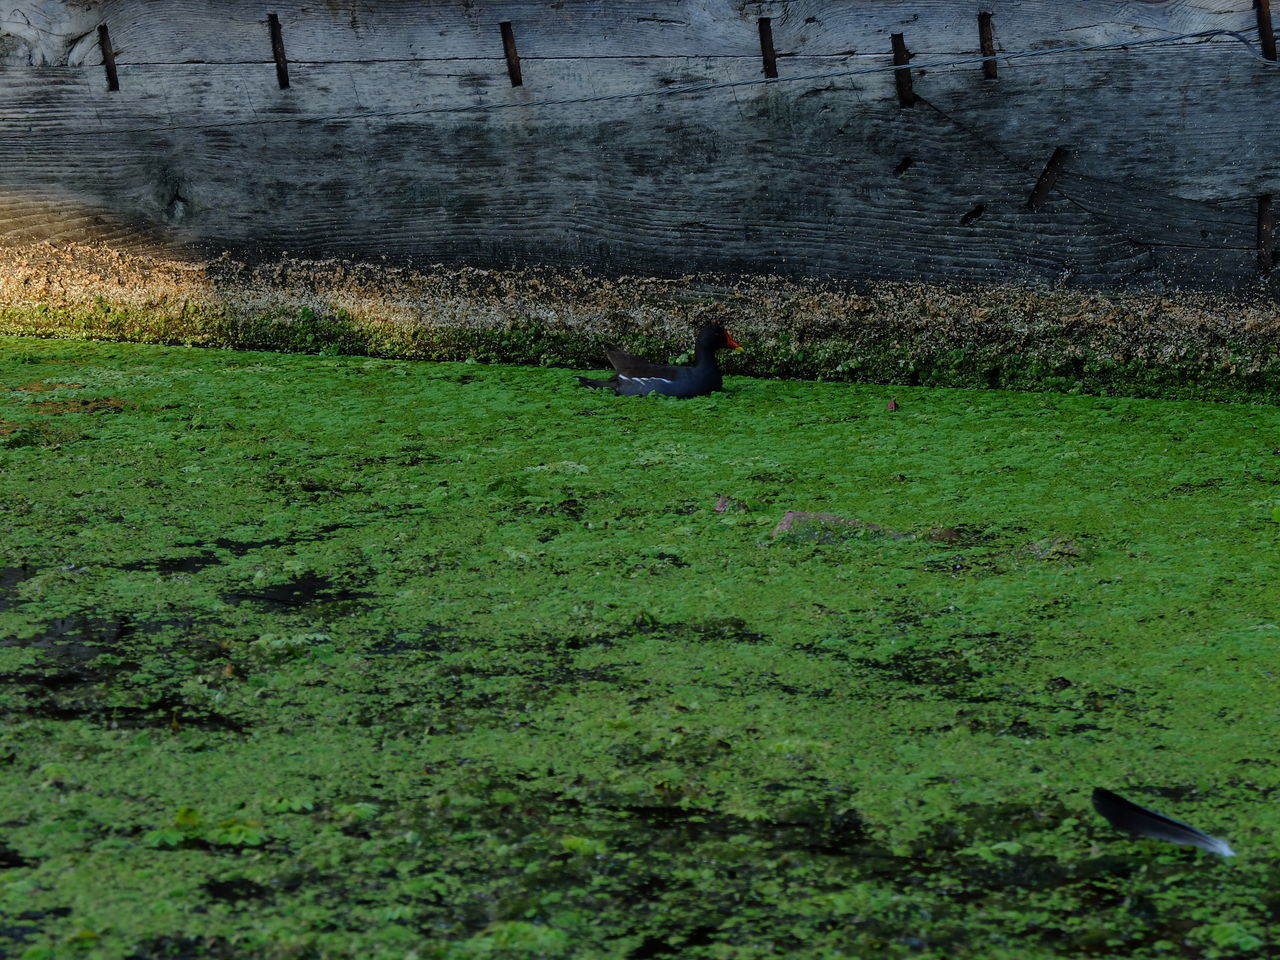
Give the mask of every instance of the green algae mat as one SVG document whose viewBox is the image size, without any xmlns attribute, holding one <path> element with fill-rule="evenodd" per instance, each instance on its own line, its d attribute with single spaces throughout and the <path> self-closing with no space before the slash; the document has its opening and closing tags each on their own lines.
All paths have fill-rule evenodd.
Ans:
<svg viewBox="0 0 1280 960">
<path fill-rule="evenodd" d="M 1280 409 L 1268 406 L 730 379 L 728 393 L 690 401 L 615 398 L 575 387 L 567 370 L 235 352 L 9 338 L 0 351 L 0 956 L 39 958 L 1261 957 L 1280 945 L 1279 775 L 1280 667 Z M 1119 833 L 1089 807 L 1097 785 L 1227 839 L 1232 859 Z"/>
</svg>

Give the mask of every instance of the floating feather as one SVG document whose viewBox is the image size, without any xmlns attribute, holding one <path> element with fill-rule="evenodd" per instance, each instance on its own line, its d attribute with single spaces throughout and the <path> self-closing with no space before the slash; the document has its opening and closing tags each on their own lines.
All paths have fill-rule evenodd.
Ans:
<svg viewBox="0 0 1280 960">
<path fill-rule="evenodd" d="M 1234 856 L 1234 852 L 1224 840 L 1209 835 L 1187 824 L 1136 804 L 1102 788 L 1095 788 L 1092 795 L 1093 808 L 1116 828 L 1131 834 L 1195 847 L 1227 857 Z"/>
</svg>

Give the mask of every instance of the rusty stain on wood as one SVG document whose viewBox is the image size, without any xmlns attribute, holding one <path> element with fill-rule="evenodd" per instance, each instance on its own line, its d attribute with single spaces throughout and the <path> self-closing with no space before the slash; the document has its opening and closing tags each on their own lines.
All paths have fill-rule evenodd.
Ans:
<svg viewBox="0 0 1280 960">
<path fill-rule="evenodd" d="M 511 21 L 501 21 L 500 27 L 504 50 L 504 54 L 506 58 L 511 85 L 515 87 L 523 85 L 520 59 L 517 48 Z"/>
<path fill-rule="evenodd" d="M 978 14 L 981 56 L 992 58 L 995 54 L 992 23 L 992 13 L 983 11 Z M 982 63 L 984 79 L 997 79 L 997 64 L 995 60 L 987 60 Z"/>
<path fill-rule="evenodd" d="M 1257 260 L 1258 272 L 1264 277 L 1268 276 L 1276 263 L 1275 246 L 1275 229 L 1273 199 L 1271 195 L 1262 195 L 1257 198 Z"/>
<path fill-rule="evenodd" d="M 114 53 L 107 24 L 103 23 L 98 27 L 99 45 L 101 50 L 109 91 L 116 91 L 120 90 Z"/>
<path fill-rule="evenodd" d="M 1274 28 L 1271 16 L 1270 0 L 1253 0 L 1257 17 L 1257 23 L 1262 54 L 1266 60 L 1277 61 L 1277 48 Z"/>
<path fill-rule="evenodd" d="M 912 107 L 917 99 L 912 88 L 911 70 L 907 68 L 894 71 L 895 83 L 900 107 Z M 893 62 L 895 66 L 904 67 L 909 63 L 910 55 L 905 44 L 904 35 L 900 33 L 891 34 L 893 54 Z"/>
<path fill-rule="evenodd" d="M 771 17 L 759 17 L 758 24 L 764 75 L 768 78 L 777 78 L 778 74 L 771 22 Z"/>
<path fill-rule="evenodd" d="M 1069 155 L 1069 149 L 1060 146 L 1055 148 L 1028 199 L 1027 206 L 1032 210 L 1037 210 L 1041 208 L 1047 199 L 1049 194 L 1053 189 L 1062 173 Z"/>
<path fill-rule="evenodd" d="M 286 89 L 290 86 L 287 61 L 279 18 L 277 14 L 271 13 L 268 18 L 273 56 L 275 61 L 279 89 Z"/>
</svg>

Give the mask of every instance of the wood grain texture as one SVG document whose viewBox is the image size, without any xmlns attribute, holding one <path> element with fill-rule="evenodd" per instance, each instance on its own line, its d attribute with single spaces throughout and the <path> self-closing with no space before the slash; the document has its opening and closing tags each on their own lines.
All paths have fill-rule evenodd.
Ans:
<svg viewBox="0 0 1280 960">
<path fill-rule="evenodd" d="M 862 0 L 844 5 L 822 0 L 732 3 L 721 0 L 617 0 L 566 3 L 561 0 L 345 0 L 264 4 L 258 0 L 166 0 L 162 3 L 116 0 L 77 5 L 56 0 L 10 0 L 16 13 L 0 22 L 0 31 L 29 20 L 40 25 L 23 33 L 51 43 L 53 33 L 72 38 L 85 32 L 85 7 L 89 7 L 88 29 L 108 21 L 121 63 L 226 62 L 270 61 L 267 13 L 279 15 L 292 61 L 326 62 L 494 58 L 503 55 L 498 23 L 512 21 L 523 58 L 642 57 L 739 57 L 759 60 L 758 19 L 770 16 L 776 49 L 782 58 L 887 53 L 891 33 L 904 33 L 911 50 L 922 53 L 978 53 L 978 9 L 992 12 L 997 51 L 1146 39 L 1164 34 L 1216 29 L 1248 30 L 1257 24 L 1248 0 L 1162 0 L 1121 4 L 1092 2 L 1034 3 L 1023 0 L 994 0 L 980 4 L 945 0 Z M 92 53 L 76 48 L 78 57 L 60 62 L 78 65 Z"/>
<path fill-rule="evenodd" d="M 106 0 L 122 90 L 108 93 L 100 63 L 7 67 L 0 90 L 0 238 L 94 238 L 167 250 L 232 250 L 501 265 L 543 263 L 640 273 L 712 272 L 993 281 L 1062 279 L 1094 286 L 1176 281 L 1222 287 L 1252 282 L 1256 271 L 1254 197 L 1280 192 L 1280 76 L 1227 43 L 1045 57 L 1001 66 L 997 81 L 984 81 L 979 66 L 934 68 L 930 62 L 978 48 L 977 7 L 954 2 L 754 3 L 606 0 L 565 9 L 549 2 L 323 4 L 311 6 Z M 1148 35 L 1250 22 L 1251 7 L 1215 2 L 1110 5 L 991 3 L 997 49 Z M 761 76 L 759 16 L 771 16 L 782 76 L 887 64 L 889 30 L 905 33 L 912 57 L 915 108 L 899 110 L 892 73 L 595 103 L 537 105 L 541 100 L 608 95 Z M 1061 178 L 1040 210 L 1027 210 L 1026 198 L 1056 146 L 1071 150 Z M 290 62 L 290 89 L 279 89 L 266 15 L 278 13 Z M 511 88 L 497 24 L 509 18 L 520 50 L 525 86 Z M 871 55 L 843 53 L 855 35 L 884 48 Z M 429 113 L 485 104 L 532 104 L 476 113 Z M 53 24 L 53 3 L 25 0 Z M 74 61 L 75 39 L 58 48 Z"/>
</svg>

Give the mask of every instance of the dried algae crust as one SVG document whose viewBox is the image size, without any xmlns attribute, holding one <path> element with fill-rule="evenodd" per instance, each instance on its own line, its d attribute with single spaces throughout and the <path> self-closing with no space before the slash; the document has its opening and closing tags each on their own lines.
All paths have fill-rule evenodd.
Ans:
<svg viewBox="0 0 1280 960">
<path fill-rule="evenodd" d="M 709 319 L 724 321 L 749 349 L 731 359 L 730 372 L 739 374 L 963 387 L 975 386 L 1230 400 L 1280 400 L 1280 305 L 1263 297 L 1250 302 L 1194 293 L 1106 293 L 1044 287 L 945 287 L 893 281 L 855 289 L 772 278 L 606 278 L 579 272 L 396 266 L 288 258 L 252 266 L 226 257 L 190 262 L 161 259 L 102 246 L 45 243 L 0 249 L 0 329 L 3 333 L 447 360 L 476 360 L 598 367 L 603 343 L 613 341 L 677 359 L 688 348 L 690 329 Z"/>
</svg>

